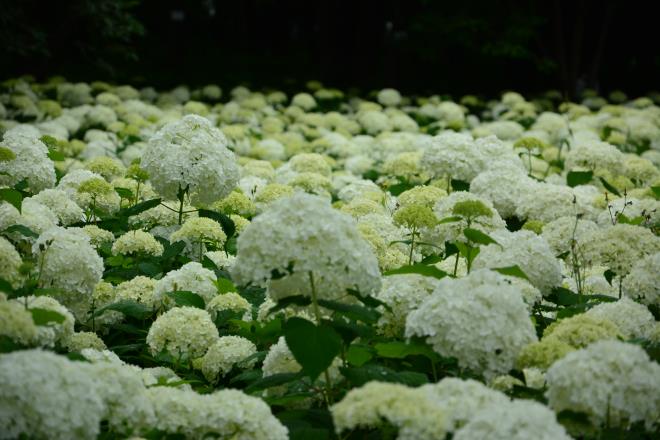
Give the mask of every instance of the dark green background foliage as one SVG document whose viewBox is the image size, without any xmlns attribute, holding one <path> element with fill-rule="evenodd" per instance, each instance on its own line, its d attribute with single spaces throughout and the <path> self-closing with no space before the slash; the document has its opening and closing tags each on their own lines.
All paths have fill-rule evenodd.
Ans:
<svg viewBox="0 0 660 440">
<path fill-rule="evenodd" d="M 635 95 L 652 90 L 660 70 L 660 54 L 653 33 L 656 24 L 651 2 L 625 2 L 617 0 L 561 2 L 467 0 L 462 2 L 419 0 L 308 1 L 242 0 L 67 0 L 56 2 L 36 0 L 0 0 L 0 78 L 28 73 L 43 77 L 57 73 L 79 80 L 102 79 L 169 87 L 180 83 L 271 86 L 293 90 L 307 79 L 316 79 L 341 88 L 358 87 L 369 90 L 391 85 L 407 92 L 496 93 L 507 88 L 529 93 L 554 88 L 573 96 L 587 86 L 607 91 L 620 87 Z"/>
</svg>

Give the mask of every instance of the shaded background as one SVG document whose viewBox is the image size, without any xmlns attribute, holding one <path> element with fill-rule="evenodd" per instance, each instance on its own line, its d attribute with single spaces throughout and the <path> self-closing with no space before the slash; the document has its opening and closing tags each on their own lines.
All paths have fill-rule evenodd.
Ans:
<svg viewBox="0 0 660 440">
<path fill-rule="evenodd" d="M 657 21 L 652 2 L 607 0 L 599 1 L 509 1 L 355 0 L 351 1 L 221 0 L 0 0 L 0 79 L 29 73 L 42 80 L 54 74 L 81 81 L 104 80 L 165 88 L 184 83 L 195 85 L 214 83 L 227 87 L 242 84 L 259 88 L 268 86 L 288 90 L 299 89 L 306 80 L 316 79 L 331 87 L 358 88 L 363 92 L 388 86 L 410 93 L 495 94 L 510 88 L 527 94 L 556 88 L 572 98 L 587 86 L 605 93 L 619 88 L 634 96 L 657 89 L 660 67 Z"/>
</svg>

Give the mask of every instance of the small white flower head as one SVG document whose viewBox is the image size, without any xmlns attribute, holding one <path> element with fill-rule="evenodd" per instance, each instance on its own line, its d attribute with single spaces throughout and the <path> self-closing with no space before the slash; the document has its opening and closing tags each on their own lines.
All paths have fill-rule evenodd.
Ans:
<svg viewBox="0 0 660 440">
<path fill-rule="evenodd" d="M 459 365 L 479 373 L 487 378 L 506 373 L 513 367 L 519 352 L 525 345 L 538 340 L 520 289 L 510 283 L 498 273 L 488 270 L 476 270 L 464 278 L 457 279 L 447 278 L 441 279 L 434 292 L 421 303 L 418 308 L 410 313 L 406 321 L 406 337 L 418 336 L 423 337 L 432 345 L 434 350 L 443 356 L 457 358 Z"/>
<path fill-rule="evenodd" d="M 151 182 L 156 191 L 166 199 L 175 200 L 179 192 L 187 190 L 193 204 L 210 204 L 228 195 L 238 182 L 240 175 L 234 154 L 227 147 L 227 140 L 220 130 L 213 126 L 208 119 L 195 115 L 187 115 L 180 120 L 167 124 L 152 136 L 141 160 L 141 166 L 149 173 Z"/>
<path fill-rule="evenodd" d="M 164 249 L 162 244 L 155 239 L 150 233 L 139 230 L 135 230 L 127 232 L 118 238 L 114 243 L 112 247 L 112 253 L 116 255 L 120 254 L 125 256 L 130 255 L 148 255 L 156 257 L 162 255 Z"/>
<path fill-rule="evenodd" d="M 657 425 L 660 418 L 660 365 L 650 359 L 646 352 L 639 346 L 618 341 L 610 340 L 596 342 L 583 349 L 568 354 L 550 367 L 546 375 L 548 387 L 546 394 L 551 408 L 558 412 L 569 410 L 586 414 L 595 426 L 603 426 L 607 422 L 612 426 L 626 426 L 632 423 L 644 421 L 648 430 Z"/>
<path fill-rule="evenodd" d="M 175 307 L 157 318 L 152 325 L 147 336 L 146 341 L 153 355 L 165 352 L 175 359 L 193 359 L 204 355 L 210 346 L 219 340 L 218 331 L 210 316 L 206 311 L 192 307 Z"/>
<path fill-rule="evenodd" d="M 333 209 L 327 201 L 319 197 L 301 193 L 279 200 L 264 213 L 255 217 L 238 238 L 238 252 L 236 261 L 232 266 L 232 275 L 238 283 L 267 283 L 270 297 L 276 300 L 289 295 L 312 295 L 311 284 L 313 280 L 318 297 L 329 299 L 347 298 L 346 289 L 355 289 L 364 294 L 376 292 L 380 285 L 380 273 L 377 260 L 369 245 L 361 236 L 354 221 L 348 216 Z"/>
<path fill-rule="evenodd" d="M 220 376 L 224 376 L 234 368 L 248 369 L 252 367 L 257 361 L 256 357 L 249 358 L 257 352 L 256 347 L 252 342 L 245 338 L 238 336 L 223 336 L 210 347 L 206 353 L 201 359 L 201 370 L 207 380 L 214 381 Z"/>
</svg>

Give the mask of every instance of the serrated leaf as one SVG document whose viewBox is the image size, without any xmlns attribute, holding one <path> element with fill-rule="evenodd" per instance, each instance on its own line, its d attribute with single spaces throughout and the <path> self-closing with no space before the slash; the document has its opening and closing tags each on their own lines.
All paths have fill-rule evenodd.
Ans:
<svg viewBox="0 0 660 440">
<path fill-rule="evenodd" d="M 143 262 L 138 264 L 138 268 L 142 273 L 151 277 L 154 277 L 160 273 L 161 273 L 161 269 L 160 266 L 156 265 L 155 263 L 147 262 Z"/>
<path fill-rule="evenodd" d="M 115 187 L 115 192 L 122 198 L 127 199 L 131 199 L 134 197 L 133 193 L 130 189 L 119 187 Z"/>
<path fill-rule="evenodd" d="M 292 353 L 297 362 L 301 365 L 302 371 L 314 381 L 318 376 L 330 366 L 336 356 L 340 354 L 342 347 L 342 339 L 333 328 L 322 325 L 316 325 L 311 322 L 301 318 L 294 317 L 287 320 L 284 326 L 284 334 L 287 345 Z"/>
<path fill-rule="evenodd" d="M 21 193 L 15 189 L 11 188 L 0 188 L 0 201 L 5 201 L 13 205 L 20 213 L 22 204 L 23 197 Z"/>
<path fill-rule="evenodd" d="M 376 310 L 359 305 L 342 303 L 337 301 L 319 299 L 318 304 L 324 308 L 332 310 L 352 319 L 369 323 L 373 323 L 377 322 L 380 315 Z"/>
<path fill-rule="evenodd" d="M 421 264 L 413 264 L 415 265 L 404 266 L 400 268 L 387 271 L 382 274 L 386 276 L 401 274 L 417 274 L 425 276 L 433 277 L 437 279 L 441 279 L 447 276 L 448 274 L 434 266 L 429 266 Z"/>
<path fill-rule="evenodd" d="M 67 158 L 66 157 L 63 153 L 56 148 L 49 147 L 48 152 L 48 157 L 53 161 L 63 161 Z"/>
<path fill-rule="evenodd" d="M 209 218 L 219 223 L 221 226 L 228 239 L 235 235 L 236 229 L 235 225 L 233 221 L 230 217 L 224 214 L 215 211 L 204 209 L 200 209 L 198 212 L 199 217 L 204 217 Z"/>
<path fill-rule="evenodd" d="M 611 287 L 613 278 L 616 276 L 616 273 L 610 269 L 607 269 L 603 274 L 605 278 L 610 285 Z"/>
<path fill-rule="evenodd" d="M 621 196 L 620 192 L 613 186 L 603 178 L 601 177 L 599 177 L 599 179 L 605 188 L 606 190 L 615 195 L 620 196 Z"/>
<path fill-rule="evenodd" d="M 293 381 L 298 380 L 304 377 L 304 375 L 301 371 L 297 373 L 284 373 L 274 374 L 258 380 L 251 384 L 246 387 L 245 390 L 248 393 L 286 384 Z"/>
<path fill-rule="evenodd" d="M 358 290 L 352 289 L 346 289 L 347 294 L 357 299 L 365 305 L 373 308 L 382 307 L 389 311 L 392 311 L 390 306 L 386 303 L 372 296 L 368 295 L 362 295 Z"/>
<path fill-rule="evenodd" d="M 237 292 L 237 288 L 236 287 L 231 280 L 224 278 L 218 278 L 216 282 L 215 282 L 218 292 L 222 294 L 230 292 Z"/>
<path fill-rule="evenodd" d="M 17 233 L 29 238 L 38 238 L 40 235 L 33 231 L 29 228 L 23 225 L 15 224 L 5 229 L 2 233 Z"/>
<path fill-rule="evenodd" d="M 575 187 L 575 186 L 588 184 L 592 180 L 593 176 L 593 171 L 570 171 L 567 175 L 567 185 L 570 187 Z"/>
<path fill-rule="evenodd" d="M 164 260 L 172 258 L 180 254 L 186 246 L 185 242 L 181 241 L 177 241 L 164 249 L 164 251 L 161 257 Z"/>
<path fill-rule="evenodd" d="M 413 342 L 393 341 L 392 342 L 380 343 L 376 344 L 375 347 L 378 356 L 385 358 L 403 359 L 404 358 L 411 355 L 421 355 L 433 360 L 438 357 L 428 345 Z"/>
<path fill-rule="evenodd" d="M 153 199 L 142 202 L 135 205 L 131 207 L 124 209 L 120 211 L 120 215 L 122 215 L 126 217 L 130 217 L 136 215 L 160 205 L 162 200 L 159 198 Z"/>
<path fill-rule="evenodd" d="M 463 218 L 458 216 L 451 216 L 442 219 L 437 222 L 437 224 L 442 224 L 458 222 L 462 220 L 463 220 Z"/>
<path fill-rule="evenodd" d="M 491 244 L 499 244 L 498 242 L 488 235 L 483 232 L 476 229 L 470 228 L 466 228 L 462 231 L 466 238 L 475 243 L 486 245 Z"/>
<path fill-rule="evenodd" d="M 410 386 L 418 386 L 429 382 L 425 374 L 408 371 L 399 372 L 380 365 L 373 365 L 369 364 L 361 367 L 344 367 L 340 368 L 342 375 L 354 386 L 359 387 L 371 381 L 376 381 L 400 383 Z"/>
<path fill-rule="evenodd" d="M 567 306 L 571 306 L 579 304 L 584 303 L 584 298 L 568 289 L 560 287 L 555 287 L 547 298 L 551 302 L 552 302 L 558 305 Z"/>
<path fill-rule="evenodd" d="M 152 314 L 152 310 L 145 305 L 132 300 L 124 300 L 107 305 L 95 311 L 93 316 L 95 317 L 99 316 L 108 310 L 116 311 L 120 312 L 126 316 L 137 319 L 144 319 Z"/>
<path fill-rule="evenodd" d="M 653 194 L 656 199 L 660 199 L 660 186 L 652 186 L 651 189 Z"/>
<path fill-rule="evenodd" d="M 349 346 L 349 347 L 346 353 L 346 359 L 348 363 L 354 366 L 359 367 L 370 361 L 373 357 L 372 351 L 370 350 L 368 346 L 353 344 Z"/>
<path fill-rule="evenodd" d="M 388 192 L 395 196 L 399 196 L 402 193 L 416 186 L 409 183 L 407 183 L 403 182 L 405 183 L 400 183 L 392 185 L 387 188 Z"/>
<path fill-rule="evenodd" d="M 296 295 L 292 296 L 289 296 L 279 299 L 276 305 L 269 310 L 268 314 L 272 314 L 284 309 L 290 305 L 306 306 L 311 304 L 311 300 L 309 297 L 302 295 Z"/>
<path fill-rule="evenodd" d="M 528 277 L 522 269 L 517 265 L 510 266 L 498 268 L 491 269 L 504 275 L 516 277 L 524 279 L 530 281 Z"/>
<path fill-rule="evenodd" d="M 203 298 L 199 295 L 193 292 L 189 291 L 171 291 L 166 293 L 166 295 L 174 299 L 176 305 L 181 307 L 188 306 L 197 308 L 201 309 L 205 309 L 205 302 Z"/>
<path fill-rule="evenodd" d="M 451 186 L 454 192 L 455 191 L 469 191 L 471 185 L 467 182 L 460 180 L 451 179 Z"/>
<path fill-rule="evenodd" d="M 2 278 L 0 278 L 0 292 L 4 292 L 8 294 L 14 293 L 15 290 L 13 288 L 10 282 Z"/>
<path fill-rule="evenodd" d="M 28 310 L 31 312 L 34 323 L 38 326 L 44 326 L 53 323 L 59 324 L 65 321 L 65 316 L 57 312 L 51 310 L 39 308 L 32 308 Z"/>
</svg>

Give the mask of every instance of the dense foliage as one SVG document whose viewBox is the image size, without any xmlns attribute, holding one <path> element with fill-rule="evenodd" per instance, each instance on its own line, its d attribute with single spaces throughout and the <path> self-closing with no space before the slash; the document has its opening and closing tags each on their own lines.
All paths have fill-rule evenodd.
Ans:
<svg viewBox="0 0 660 440">
<path fill-rule="evenodd" d="M 3 82 L 0 96 L 0 438 L 224 438 L 575 439 L 656 438 L 660 428 L 660 236 L 660 105 L 649 96 L 631 100 L 621 93 L 586 96 L 582 102 L 562 102 L 552 91 L 531 101 L 512 91 L 488 102 L 468 95 L 455 102 L 435 96 L 407 97 L 390 88 L 360 99 L 314 82 L 295 96 L 236 87 L 225 100 L 218 85 L 160 91 L 103 83 L 70 83 L 59 77 L 42 84 L 21 77 Z"/>
</svg>

